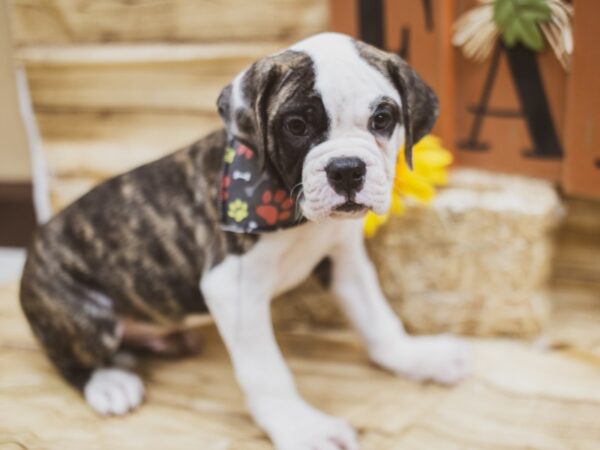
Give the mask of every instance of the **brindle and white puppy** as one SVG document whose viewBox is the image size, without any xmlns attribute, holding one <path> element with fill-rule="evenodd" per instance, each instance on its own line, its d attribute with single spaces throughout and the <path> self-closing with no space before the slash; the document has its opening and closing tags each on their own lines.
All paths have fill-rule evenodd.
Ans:
<svg viewBox="0 0 600 450">
<path fill-rule="evenodd" d="M 64 210 L 39 230 L 31 246 L 21 285 L 21 303 L 33 330 L 50 358 L 68 381 L 82 390 L 90 406 L 101 414 L 122 414 L 140 405 L 145 391 L 137 374 L 117 367 L 114 357 L 130 335 L 140 335 L 132 324 L 178 325 L 188 314 L 211 312 L 225 342 L 252 416 L 280 449 L 357 449 L 355 433 L 345 422 L 316 410 L 300 397 L 276 343 L 270 321 L 269 300 L 303 281 L 324 257 L 332 259 L 333 287 L 342 308 L 364 341 L 371 359 L 386 370 L 415 379 L 454 384 L 467 374 L 469 358 L 465 343 L 447 336 L 409 337 L 385 300 L 363 244 L 361 218 L 369 209 L 381 214 L 388 209 L 398 147 L 405 143 L 407 149 L 431 129 L 437 115 L 437 99 L 428 86 L 398 57 L 339 34 L 321 34 L 301 42 L 287 50 L 254 63 L 222 91 L 218 106 L 227 130 L 218 131 L 184 149 L 104 183 Z M 286 230 L 258 235 L 230 233 L 221 229 L 218 196 L 226 136 L 238 136 L 255 148 L 267 169 L 281 178 L 289 190 L 302 186 L 299 206 L 307 222 Z M 152 346 L 160 347 L 160 342 L 149 337 Z"/>
</svg>

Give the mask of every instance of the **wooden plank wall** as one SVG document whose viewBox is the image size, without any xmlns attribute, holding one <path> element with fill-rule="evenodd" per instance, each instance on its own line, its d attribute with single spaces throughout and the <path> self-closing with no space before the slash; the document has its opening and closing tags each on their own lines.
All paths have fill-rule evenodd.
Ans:
<svg viewBox="0 0 600 450">
<path fill-rule="evenodd" d="M 30 168 L 27 142 L 24 128 L 20 120 L 15 76 L 10 36 L 8 29 L 8 9 L 3 1 L 0 5 L 0 99 L 2 99 L 2 107 L 0 111 L 0 182 L 29 182 L 30 176 Z"/>
<path fill-rule="evenodd" d="M 51 174 L 51 194 L 54 210 L 60 209 L 101 180 L 181 147 L 220 126 L 215 104 L 219 92 L 237 73 L 257 59 L 280 49 L 301 38 L 326 29 L 328 25 L 327 0 L 226 0 L 217 2 L 206 0 L 160 0 L 149 2 L 78 0 L 46 0 L 42 2 L 11 0 L 9 6 L 17 58 L 26 69 L 34 108 Z"/>
<path fill-rule="evenodd" d="M 115 0 L 47 0 L 33 2 L 29 0 L 10 0 L 15 41 L 19 47 L 40 44 L 118 42 L 209 42 L 279 41 L 293 40 L 321 30 L 326 24 L 327 3 L 322 0 L 167 0 L 145 1 Z"/>
</svg>

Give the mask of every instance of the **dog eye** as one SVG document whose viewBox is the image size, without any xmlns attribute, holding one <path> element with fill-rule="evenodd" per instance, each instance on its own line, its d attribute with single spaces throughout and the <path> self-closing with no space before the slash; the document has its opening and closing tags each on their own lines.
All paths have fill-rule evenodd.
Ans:
<svg viewBox="0 0 600 450">
<path fill-rule="evenodd" d="M 307 131 L 307 125 L 304 119 L 300 117 L 295 116 L 287 119 L 284 125 L 285 129 L 290 133 L 296 136 L 302 136 L 306 135 Z"/>
<path fill-rule="evenodd" d="M 370 124 L 371 128 L 376 131 L 384 131 L 389 127 L 393 120 L 392 116 L 389 112 L 385 111 L 380 111 L 375 114 L 371 119 Z"/>
</svg>

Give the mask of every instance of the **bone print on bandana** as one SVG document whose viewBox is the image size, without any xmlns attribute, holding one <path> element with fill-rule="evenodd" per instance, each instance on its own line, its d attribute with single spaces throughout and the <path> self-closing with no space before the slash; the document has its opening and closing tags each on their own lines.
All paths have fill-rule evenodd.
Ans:
<svg viewBox="0 0 600 450">
<path fill-rule="evenodd" d="M 271 175 L 267 169 L 261 170 L 256 152 L 236 139 L 231 139 L 225 151 L 222 174 L 220 195 L 222 228 L 228 231 L 240 233 L 262 233 L 295 226 L 303 223 L 304 218 L 297 213 L 296 203 L 276 176 Z"/>
</svg>

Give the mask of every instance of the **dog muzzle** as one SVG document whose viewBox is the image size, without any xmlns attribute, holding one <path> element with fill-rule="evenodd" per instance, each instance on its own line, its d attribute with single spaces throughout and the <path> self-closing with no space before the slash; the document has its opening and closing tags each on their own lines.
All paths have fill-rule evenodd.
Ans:
<svg viewBox="0 0 600 450">
<path fill-rule="evenodd" d="M 224 156 L 220 193 L 220 203 L 221 225 L 224 230 L 239 233 L 261 233 L 274 231 L 299 225 L 305 221 L 293 198 L 275 174 L 270 173 L 268 168 L 260 167 L 259 158 L 255 151 L 235 138 L 230 138 Z"/>
</svg>

